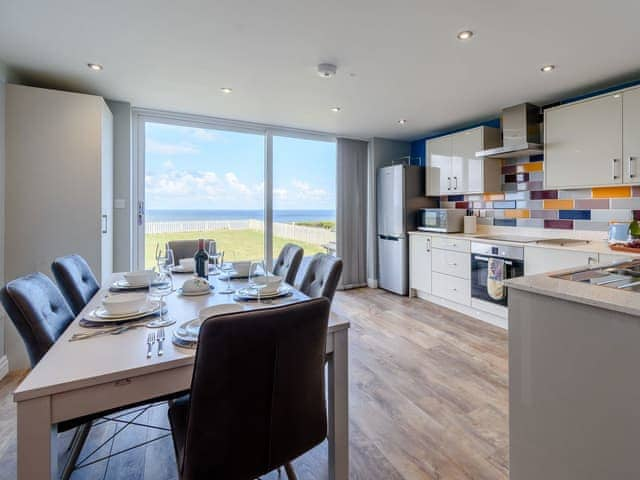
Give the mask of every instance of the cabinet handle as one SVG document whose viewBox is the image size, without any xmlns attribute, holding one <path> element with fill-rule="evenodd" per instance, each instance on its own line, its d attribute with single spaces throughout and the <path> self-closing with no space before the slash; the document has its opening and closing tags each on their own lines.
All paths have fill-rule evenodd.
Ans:
<svg viewBox="0 0 640 480">
<path fill-rule="evenodd" d="M 453 267 L 457 266 L 457 263 L 453 262 L 448 264 L 450 266 L 455 266 Z"/>
<path fill-rule="evenodd" d="M 619 178 L 616 173 L 616 167 L 618 160 L 619 159 L 616 158 L 612 159 L 612 178 L 613 180 L 617 180 Z"/>
<path fill-rule="evenodd" d="M 426 251 L 429 252 L 431 251 L 431 239 L 429 238 L 427 238 L 427 242 L 426 244 L 427 246 Z"/>
<path fill-rule="evenodd" d="M 451 190 L 451 177 L 448 177 L 448 190 Z"/>
<path fill-rule="evenodd" d="M 630 156 L 628 158 L 628 164 L 629 178 L 635 178 L 636 176 L 636 174 L 631 172 L 633 172 L 633 161 L 638 157 Z"/>
<path fill-rule="evenodd" d="M 455 182 L 454 189 L 455 190 L 457 191 L 458 189 L 458 179 L 457 177 L 453 177 Z"/>
</svg>

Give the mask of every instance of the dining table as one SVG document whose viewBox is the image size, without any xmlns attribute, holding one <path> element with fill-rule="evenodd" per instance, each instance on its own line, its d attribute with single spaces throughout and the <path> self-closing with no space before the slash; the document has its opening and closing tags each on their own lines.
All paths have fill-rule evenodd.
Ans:
<svg viewBox="0 0 640 480">
<path fill-rule="evenodd" d="M 200 296 L 184 296 L 177 291 L 193 274 L 173 274 L 175 291 L 165 297 L 167 315 L 177 322 L 165 328 L 166 337 L 162 355 L 147 356 L 147 335 L 154 330 L 144 326 L 128 330 L 116 335 L 106 334 L 78 341 L 69 341 L 75 333 L 95 331 L 80 325 L 80 321 L 101 305 L 102 300 L 115 282 L 123 278 L 123 273 L 114 273 L 108 283 L 101 288 L 17 388 L 13 397 L 17 405 L 17 474 L 19 480 L 58 479 L 58 424 L 99 414 L 190 390 L 196 349 L 175 346 L 171 340 L 173 331 L 185 322 L 198 318 L 199 310 L 209 306 L 240 303 L 247 308 L 267 308 L 308 299 L 306 295 L 292 287 L 289 295 L 278 299 L 257 301 L 241 301 L 236 295 L 220 293 L 228 284 L 218 276 L 209 276 L 213 288 L 209 294 Z M 328 471 L 330 480 L 345 480 L 349 478 L 348 405 L 348 321 L 330 317 L 326 344 L 327 361 Z M 231 283 L 234 289 L 247 287 L 247 279 L 232 279 Z"/>
</svg>

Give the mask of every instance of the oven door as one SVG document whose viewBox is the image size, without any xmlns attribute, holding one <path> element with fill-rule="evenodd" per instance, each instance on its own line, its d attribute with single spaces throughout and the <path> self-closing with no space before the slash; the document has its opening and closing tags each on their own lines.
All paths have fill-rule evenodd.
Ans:
<svg viewBox="0 0 640 480">
<path fill-rule="evenodd" d="M 488 267 L 490 258 L 500 258 L 487 255 L 471 254 L 471 297 L 500 305 L 506 306 L 508 301 L 508 293 L 505 286 L 505 294 L 503 298 L 498 300 L 489 295 L 488 286 L 488 275 L 489 271 Z M 519 260 L 504 259 L 504 268 L 505 280 L 525 275 L 524 274 L 524 262 Z"/>
</svg>

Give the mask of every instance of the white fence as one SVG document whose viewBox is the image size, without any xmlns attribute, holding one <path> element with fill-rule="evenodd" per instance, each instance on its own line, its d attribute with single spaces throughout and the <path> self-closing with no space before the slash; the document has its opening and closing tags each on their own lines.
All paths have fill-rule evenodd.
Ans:
<svg viewBox="0 0 640 480">
<path fill-rule="evenodd" d="M 145 227 L 145 234 L 152 234 L 177 233 L 190 232 L 209 232 L 223 230 L 249 230 L 264 231 L 264 222 L 259 220 L 249 219 L 244 220 L 189 221 L 159 222 L 146 222 Z M 282 238 L 319 245 L 322 245 L 336 241 L 336 236 L 335 232 L 327 229 L 317 227 L 303 226 L 292 223 L 273 223 L 273 236 Z"/>
</svg>

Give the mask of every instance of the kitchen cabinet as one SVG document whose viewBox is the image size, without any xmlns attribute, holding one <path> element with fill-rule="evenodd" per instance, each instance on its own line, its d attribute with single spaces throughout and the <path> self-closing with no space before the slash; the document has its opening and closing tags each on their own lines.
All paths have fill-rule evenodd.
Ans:
<svg viewBox="0 0 640 480">
<path fill-rule="evenodd" d="M 469 306 L 471 305 L 471 289 L 470 280 L 435 272 L 433 272 L 433 295 L 449 300 L 462 305 Z"/>
<path fill-rule="evenodd" d="M 432 240 L 433 248 L 457 251 L 464 252 L 470 252 L 470 242 L 471 241 L 444 235 L 442 236 L 434 236 Z"/>
<path fill-rule="evenodd" d="M 432 271 L 431 260 L 431 237 L 419 234 L 412 234 L 409 240 L 409 252 L 410 289 L 421 291 L 427 293 L 431 293 L 432 289 L 431 278 Z"/>
<path fill-rule="evenodd" d="M 461 278 L 470 279 L 470 254 L 461 252 L 437 249 L 432 249 L 432 271 Z"/>
<path fill-rule="evenodd" d="M 545 132 L 545 188 L 550 189 L 589 187 L 638 183 L 639 173 L 637 162 L 640 158 L 640 89 L 621 91 L 586 100 L 545 110 L 544 116 Z"/>
<path fill-rule="evenodd" d="M 623 103 L 623 182 L 629 184 L 640 183 L 640 165 L 637 164 L 640 162 L 640 87 L 623 92 Z"/>
<path fill-rule="evenodd" d="M 599 257 L 598 252 L 588 252 L 554 249 L 530 246 L 526 246 L 524 255 L 525 265 L 525 275 L 532 275 L 598 263 Z"/>
<path fill-rule="evenodd" d="M 500 142 L 499 131 L 494 128 L 483 126 L 429 140 L 426 145 L 427 155 L 426 182 L 427 188 L 427 196 L 438 196 L 452 194 L 460 194 L 494 192 L 501 191 L 501 162 L 497 159 L 476 158 L 475 152 L 497 146 Z"/>
</svg>

